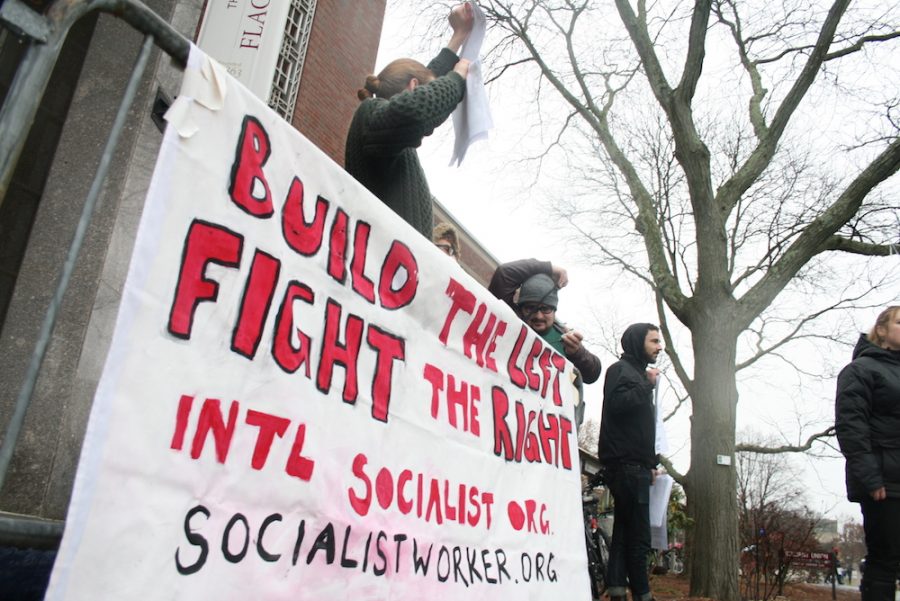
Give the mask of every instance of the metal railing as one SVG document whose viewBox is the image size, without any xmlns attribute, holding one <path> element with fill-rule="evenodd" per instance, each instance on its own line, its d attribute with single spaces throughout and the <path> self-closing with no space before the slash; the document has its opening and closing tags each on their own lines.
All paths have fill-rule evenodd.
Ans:
<svg viewBox="0 0 900 601">
<path fill-rule="evenodd" d="M 38 14 L 18 0 L 5 0 L 0 8 L 0 24 L 28 44 L 0 113 L 0 206 L 5 198 L 15 169 L 64 42 L 73 24 L 92 12 L 108 13 L 122 20 L 146 36 L 125 89 L 57 284 L 35 344 L 0 450 L 0 490 L 3 487 L 65 292 L 72 274 L 78 254 L 94 213 L 115 149 L 154 45 L 158 47 L 183 67 L 187 64 L 190 42 L 159 16 L 140 2 L 132 0 L 56 0 L 45 15 Z M 0 540 L 16 545 L 25 544 L 45 548 L 61 538 L 63 522 L 0 512 Z"/>
</svg>

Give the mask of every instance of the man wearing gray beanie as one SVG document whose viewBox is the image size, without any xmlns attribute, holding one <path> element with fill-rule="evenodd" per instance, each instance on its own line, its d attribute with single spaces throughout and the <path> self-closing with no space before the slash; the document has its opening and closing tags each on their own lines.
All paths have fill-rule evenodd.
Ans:
<svg viewBox="0 0 900 601">
<path fill-rule="evenodd" d="M 502 264 L 495 271 L 489 285 L 489 291 L 512 307 L 523 321 L 527 324 L 551 346 L 575 365 L 585 383 L 590 384 L 598 380 L 601 372 L 601 360 L 582 345 L 583 335 L 556 320 L 556 311 L 558 304 L 558 290 L 568 283 L 566 270 L 549 262 L 535 259 L 523 259 Z"/>
</svg>

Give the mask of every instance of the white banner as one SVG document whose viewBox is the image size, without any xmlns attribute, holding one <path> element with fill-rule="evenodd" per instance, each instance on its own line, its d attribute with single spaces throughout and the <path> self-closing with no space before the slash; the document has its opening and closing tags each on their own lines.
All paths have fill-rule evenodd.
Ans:
<svg viewBox="0 0 900 601">
<path fill-rule="evenodd" d="M 180 94 L 182 128 L 167 127 L 139 231 L 110 352 L 94 403 L 64 536 L 46 599 L 315 599 L 328 600 L 589 599 L 570 365 L 439 250 L 409 227 L 320 151 L 232 79 L 209 78 L 209 63 L 195 50 Z M 205 82 L 215 82 L 213 111 L 197 103 Z"/>
<path fill-rule="evenodd" d="M 208 0 L 197 43 L 202 50 L 223 65 L 231 75 L 237 79 L 264 102 L 268 102 L 278 58 L 281 49 L 291 1 L 284 0 Z"/>
</svg>

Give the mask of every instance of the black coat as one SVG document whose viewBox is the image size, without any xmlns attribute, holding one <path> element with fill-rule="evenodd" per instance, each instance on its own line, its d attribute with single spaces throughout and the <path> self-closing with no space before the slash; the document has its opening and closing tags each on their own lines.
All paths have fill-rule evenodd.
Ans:
<svg viewBox="0 0 900 601">
<path fill-rule="evenodd" d="M 846 475 L 848 498 L 852 501 L 862 501 L 872 492 L 884 486 L 888 497 L 900 499 L 900 352 L 883 349 L 873 344 L 863 334 L 853 352 L 853 361 L 840 372 L 837 382 L 836 409 L 836 431 L 841 450 L 846 459 Z"/>
<path fill-rule="evenodd" d="M 656 416 L 654 401 L 654 387 L 646 374 L 647 360 L 643 344 L 650 324 L 634 324 L 627 329 L 622 339 L 624 353 L 621 360 L 612 365 L 607 371 L 604 387 L 604 396 L 598 447 L 599 462 L 609 468 L 624 464 L 635 464 L 654 469 L 658 463 L 658 457 L 655 450 Z"/>
</svg>

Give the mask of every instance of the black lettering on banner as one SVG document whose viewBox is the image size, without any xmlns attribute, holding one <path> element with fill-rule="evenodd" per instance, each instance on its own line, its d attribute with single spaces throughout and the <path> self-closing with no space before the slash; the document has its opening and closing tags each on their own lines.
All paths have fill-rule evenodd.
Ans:
<svg viewBox="0 0 900 601">
<path fill-rule="evenodd" d="M 461 568 L 462 551 L 459 546 L 455 546 L 452 551 L 454 575 L 454 581 L 459 583 L 460 579 L 467 588 L 469 585 Z"/>
<path fill-rule="evenodd" d="M 333 563 L 335 555 L 334 532 L 333 526 L 330 522 L 321 530 L 307 556 L 306 562 L 308 566 L 313 560 L 318 551 L 324 549 L 326 553 L 326 563 L 330 565 Z"/>
<path fill-rule="evenodd" d="M 368 563 L 369 552 L 372 536 L 372 532 L 369 532 L 366 541 L 364 550 L 362 571 L 365 573 L 367 569 Z"/>
<path fill-rule="evenodd" d="M 301 545 L 305 536 L 305 519 L 302 519 L 298 527 L 298 532 L 293 552 L 292 559 L 292 565 L 296 566 L 298 559 Z"/>
<path fill-rule="evenodd" d="M 498 583 L 502 583 L 503 580 L 501 576 L 505 574 L 508 580 L 512 579 L 509 573 L 506 568 L 506 562 L 507 558 L 505 552 L 501 549 L 497 549 L 495 553 L 496 558 L 497 562 L 498 572 Z"/>
<path fill-rule="evenodd" d="M 543 580 L 543 563 L 544 557 L 542 553 L 537 553 L 535 557 L 535 570 L 536 580 Z"/>
<path fill-rule="evenodd" d="M 488 583 L 493 584 L 497 584 L 497 579 L 490 576 L 489 571 L 493 564 L 488 561 L 489 550 L 485 549 L 481 551 L 481 556 L 482 564 L 484 572 L 485 579 Z"/>
<path fill-rule="evenodd" d="M 418 573 L 421 572 L 423 576 L 427 576 L 430 563 L 433 544 L 429 544 L 427 554 L 423 559 L 419 554 L 418 542 L 414 537 L 413 542 L 413 557 L 414 573 Z"/>
<path fill-rule="evenodd" d="M 440 582 L 445 582 L 449 579 L 452 567 L 451 564 L 450 553 L 446 546 L 442 545 L 439 551 L 437 561 L 437 577 Z M 442 559 L 446 559 L 446 570 L 442 575 Z"/>
<path fill-rule="evenodd" d="M 478 555 L 477 550 L 466 547 L 466 556 L 469 572 L 469 581 L 474 584 L 476 577 L 479 582 L 483 582 L 483 579 L 476 566 L 476 562 Z"/>
<path fill-rule="evenodd" d="M 402 542 L 408 538 L 406 534 L 396 534 L 393 538 L 396 544 L 396 554 L 395 573 L 399 573 L 400 567 L 400 558 Z"/>
<path fill-rule="evenodd" d="M 267 516 L 260 527 L 256 543 L 257 552 L 262 559 L 267 562 L 276 562 L 281 556 L 281 554 L 271 554 L 264 548 L 263 543 L 264 536 L 267 529 L 273 522 L 280 521 L 282 520 L 282 514 L 277 513 Z"/>
<path fill-rule="evenodd" d="M 187 542 L 200 548 L 200 553 L 196 561 L 190 565 L 182 565 L 180 558 L 180 548 L 176 549 L 175 557 L 176 567 L 179 573 L 183 575 L 189 575 L 198 572 L 204 565 L 208 557 L 209 547 L 207 540 L 201 535 L 192 531 L 190 523 L 194 515 L 201 513 L 208 519 L 211 515 L 209 510 L 205 507 L 201 505 L 197 505 L 188 511 L 185 517 L 184 524 L 184 531 Z"/>
<path fill-rule="evenodd" d="M 501 584 L 505 581 L 518 583 L 557 582 L 559 577 L 553 565 L 555 554 L 537 551 L 519 553 L 519 573 L 513 578 L 507 568 L 507 556 L 503 550 L 441 545 L 438 550 L 435 571 L 438 582 L 460 584 L 467 588 L 479 584 Z M 371 562 L 373 576 L 383 576 L 389 571 L 391 550 L 388 540 L 394 541 L 394 574 L 401 574 L 409 568 L 408 558 L 412 556 L 412 576 L 428 577 L 435 543 L 420 546 L 420 541 L 413 536 L 411 554 L 404 553 L 403 543 L 411 538 L 406 533 L 392 534 L 382 531 L 369 531 L 366 536 L 362 561 L 359 561 L 358 546 L 352 545 L 353 524 L 346 524 L 344 531 L 339 565 L 343 568 L 367 571 Z M 233 514 L 222 531 L 221 549 L 224 560 L 234 564 L 242 562 L 246 557 L 252 539 L 259 557 L 266 562 L 273 563 L 282 559 L 281 546 L 285 537 L 280 534 L 266 537 L 271 525 L 285 521 L 282 513 L 272 513 L 263 518 L 260 526 L 252 531 L 248 518 L 240 512 Z M 188 510 L 182 527 L 188 544 L 199 549 L 198 557 L 191 563 L 183 562 L 185 547 L 176 548 L 175 559 L 178 574 L 187 575 L 199 572 L 207 562 L 209 555 L 209 540 L 199 533 L 194 518 L 201 513 L 208 521 L 211 516 L 210 510 L 200 504 Z M 334 522 L 329 522 L 317 529 L 318 534 L 305 556 L 305 565 L 311 565 L 324 550 L 326 556 L 319 559 L 329 565 L 334 564 L 337 542 Z M 297 565 L 305 541 L 306 519 L 300 519 L 293 547 L 292 566 Z"/>
<path fill-rule="evenodd" d="M 344 540 L 342 545 L 342 549 L 340 563 L 341 567 L 348 568 L 353 568 L 358 565 L 358 561 L 347 557 L 347 547 L 351 532 L 351 526 L 349 525 L 346 527 Z"/>
<path fill-rule="evenodd" d="M 521 573 L 522 577 L 525 582 L 530 582 L 533 574 L 533 570 L 532 559 L 528 553 L 523 552 L 520 557 Z"/>
<path fill-rule="evenodd" d="M 382 542 L 386 540 L 388 535 L 383 531 L 380 530 L 376 538 L 376 552 L 381 562 L 381 567 L 378 566 L 377 563 L 373 563 L 373 572 L 376 576 L 380 576 L 384 575 L 387 569 L 387 557 L 382 547 Z"/>
<path fill-rule="evenodd" d="M 231 563 L 238 563 L 245 557 L 249 547 L 250 535 L 249 523 L 244 515 L 240 513 L 236 513 L 229 521 L 224 530 L 221 547 L 224 558 Z M 236 555 L 230 552 L 229 546 L 231 531 L 238 522 L 242 523 L 244 528 L 244 541 L 241 549 Z"/>
</svg>

